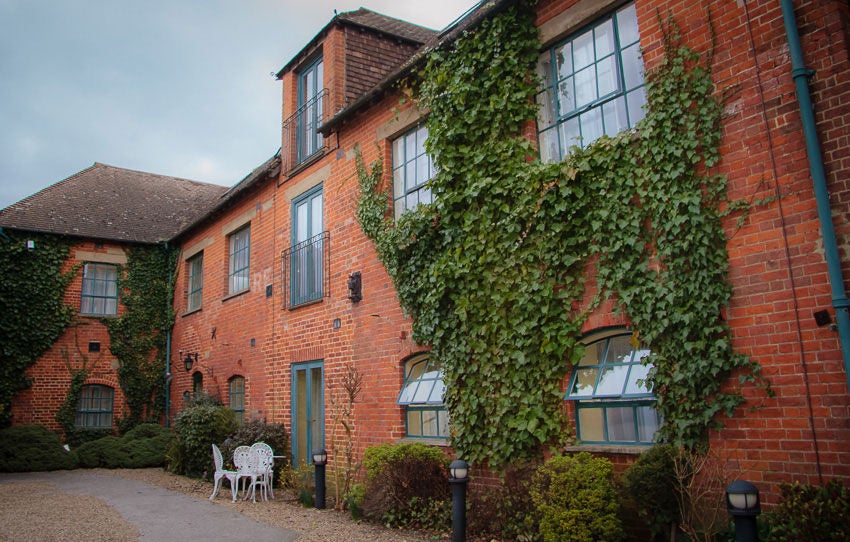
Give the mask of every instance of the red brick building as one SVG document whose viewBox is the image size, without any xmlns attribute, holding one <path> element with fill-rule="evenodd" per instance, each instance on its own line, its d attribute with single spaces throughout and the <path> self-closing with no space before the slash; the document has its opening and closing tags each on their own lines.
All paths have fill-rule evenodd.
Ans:
<svg viewBox="0 0 850 542">
<path fill-rule="evenodd" d="M 440 34 L 362 9 L 336 16 L 277 73 L 283 87 L 281 151 L 168 238 L 182 249 L 175 308 L 179 315 L 173 331 L 172 360 L 192 359 L 191 371 L 172 363 L 171 404 L 197 389 L 215 393 L 244 417 L 283 422 L 291 431 L 293 460 L 304 461 L 315 448 L 328 447 L 332 467 L 346 443 L 339 421 L 345 409 L 344 382 L 352 367 L 363 379 L 351 417 L 356 455 L 371 444 L 409 439 L 447 447 L 449 419 L 439 399 L 444 382 L 427 356 L 428 345 L 415 345 L 391 281 L 355 218 L 358 194 L 354 148 L 360 148 L 367 163 L 382 157 L 396 215 L 432 198 L 427 182 L 435 170 L 424 150 L 427 114 L 403 99 L 396 83 L 434 46 L 475 30 L 477 22 L 514 3 L 501 0 L 480 6 Z M 711 440 L 712 449 L 727 461 L 730 471 L 759 485 L 769 502 L 782 481 L 821 483 L 832 478 L 850 479 L 850 397 L 846 367 L 850 342 L 846 290 L 850 268 L 850 109 L 850 5 L 840 0 L 673 2 L 658 0 L 543 0 L 536 6 L 542 69 L 555 100 L 542 105 L 534 136 L 543 160 L 558 161 L 576 141 L 588 146 L 596 136 L 632 127 L 643 117 L 644 73 L 658 64 L 664 43 L 659 18 L 668 14 L 679 24 L 685 44 L 702 53 L 714 42 L 713 73 L 717 89 L 735 89 L 726 104 L 719 171 L 729 179 L 729 198 L 762 199 L 739 228 L 729 217 L 727 228 L 732 300 L 726 314 L 736 350 L 760 364 L 776 395 L 770 398 L 752 386 L 743 389 L 755 410 L 741 409 Z M 620 384 L 636 387 L 642 351 L 629 346 L 628 322 L 606 309 L 590 316 L 582 335 L 597 355 L 584 366 L 594 380 L 586 394 L 570 392 L 580 379 L 564 381 L 566 406 L 577 425 L 577 444 L 570 450 L 589 450 L 626 463 L 650 443 L 657 423 L 650 393 L 602 394 L 596 377 L 612 367 L 606 353 L 615 351 L 633 373 Z M 20 422 L 42 419 L 27 413 L 40 399 L 36 389 L 22 393 Z M 794 78 L 812 93 L 813 123 L 798 98 Z M 558 93 L 569 84 L 574 100 Z M 12 229 L 4 210 L 2 226 Z"/>
</svg>

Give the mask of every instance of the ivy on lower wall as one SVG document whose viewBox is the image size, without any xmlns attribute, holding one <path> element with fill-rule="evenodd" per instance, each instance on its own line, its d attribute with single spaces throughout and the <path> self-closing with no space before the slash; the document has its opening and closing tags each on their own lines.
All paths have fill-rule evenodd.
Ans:
<svg viewBox="0 0 850 542">
<path fill-rule="evenodd" d="M 175 316 L 172 306 L 174 284 L 173 274 L 179 252 L 164 245 L 134 247 L 127 250 L 127 262 L 119 276 L 118 286 L 124 311 L 121 317 L 102 320 L 110 335 L 110 351 L 118 359 L 118 379 L 129 411 L 126 417 L 118 421 L 119 429 L 123 432 L 145 421 L 151 420 L 158 421 L 164 409 L 165 393 L 165 373 L 167 334 L 173 327 Z"/>
<path fill-rule="evenodd" d="M 736 374 L 741 382 L 759 379 L 759 365 L 734 351 L 722 312 L 731 298 L 723 216 L 746 205 L 726 199 L 726 178 L 711 172 L 720 159 L 722 100 L 718 97 L 708 68 L 698 54 L 681 44 L 675 24 L 666 25 L 665 58 L 647 77 L 648 114 L 634 129 L 600 139 L 583 150 L 576 148 L 559 164 L 542 164 L 522 129 L 536 118 L 537 79 L 532 75 L 540 51 L 532 6 L 525 3 L 488 19 L 447 48 L 434 50 L 413 88 L 420 107 L 429 108 L 427 148 L 439 170 L 430 183 L 435 203 L 417 208 L 392 221 L 381 161 L 366 165 L 358 151 L 357 166 L 361 192 L 357 218 L 394 281 L 401 305 L 413 319 L 414 339 L 433 346 L 432 354 L 441 364 L 447 385 L 444 399 L 452 419 L 452 445 L 461 457 L 496 468 L 565 443 L 569 426 L 564 414 L 562 382 L 584 351 L 579 339 L 588 315 L 606 299 L 614 300 L 641 342 L 653 350 L 647 382 L 655 392 L 662 424 L 658 437 L 689 448 L 705 446 L 709 428 L 718 427 L 722 415 L 731 416 L 744 400 L 730 378 Z M 594 277 L 596 294 L 590 303 L 584 302 L 588 277 Z"/>
<path fill-rule="evenodd" d="M 0 297 L 0 403 L 0 427 L 8 426 L 12 419 L 11 407 L 14 396 L 32 384 L 24 372 L 31 366 L 51 347 L 71 321 L 75 309 L 62 301 L 65 291 L 78 270 L 77 266 L 63 273 L 63 267 L 70 252 L 70 243 L 63 239 L 53 236 L 5 230 L 0 238 Z M 33 241 L 33 248 L 28 248 L 28 241 Z"/>
</svg>

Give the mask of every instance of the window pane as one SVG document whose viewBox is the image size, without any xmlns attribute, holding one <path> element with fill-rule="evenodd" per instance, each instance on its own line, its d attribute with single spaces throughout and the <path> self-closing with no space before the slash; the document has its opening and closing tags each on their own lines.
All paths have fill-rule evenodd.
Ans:
<svg viewBox="0 0 850 542">
<path fill-rule="evenodd" d="M 644 107 L 646 103 L 645 87 L 642 86 L 627 94 L 627 102 L 629 113 L 629 120 L 630 126 L 635 126 L 638 122 L 644 118 L 645 114 Z"/>
<path fill-rule="evenodd" d="M 575 70 L 580 70 L 588 66 L 594 61 L 593 42 L 593 33 L 591 29 L 576 38 L 573 42 L 573 55 Z"/>
<path fill-rule="evenodd" d="M 574 87 L 575 82 L 573 77 L 569 77 L 560 83 L 558 87 L 559 113 L 561 116 L 566 115 L 572 112 L 576 109 L 576 104 L 575 99 L 576 91 Z"/>
<path fill-rule="evenodd" d="M 635 44 L 623 50 L 621 54 L 623 67 L 623 73 L 626 90 L 630 90 L 635 87 L 643 84 L 644 80 L 643 62 L 640 54 L 639 45 Z"/>
<path fill-rule="evenodd" d="M 558 70 L 558 75 L 561 79 L 573 73 L 572 52 L 572 44 L 568 42 L 561 46 L 556 48 L 555 49 L 555 54 Z"/>
<path fill-rule="evenodd" d="M 643 407 L 637 407 L 636 410 L 639 438 L 639 442 L 649 443 L 653 441 L 655 433 L 657 432 L 659 423 L 657 413 L 652 407 L 647 406 Z"/>
<path fill-rule="evenodd" d="M 609 56 L 597 63 L 597 72 L 598 96 L 602 97 L 618 90 L 616 67 L 615 57 Z"/>
<path fill-rule="evenodd" d="M 570 396 L 576 397 L 583 396 L 590 396 L 593 394 L 598 374 L 598 369 L 594 368 L 589 369 L 579 369 L 576 374 L 575 382 L 570 392 Z"/>
<path fill-rule="evenodd" d="M 636 440 L 635 435 L 633 407 L 616 407 L 605 409 L 608 435 L 608 441 L 623 442 L 633 442 Z"/>
<path fill-rule="evenodd" d="M 591 144 L 604 133 L 601 110 L 600 108 L 594 108 L 587 111 L 580 116 L 581 128 L 582 133 L 581 146 L 586 147 Z"/>
<path fill-rule="evenodd" d="M 625 46 L 637 41 L 639 36 L 638 29 L 636 11 L 634 2 L 619 11 L 616 15 L 621 46 Z"/>
<path fill-rule="evenodd" d="M 422 436 L 422 426 L 421 415 L 420 411 L 414 410 L 409 410 L 407 413 L 407 431 L 409 436 Z"/>
<path fill-rule="evenodd" d="M 605 440 L 603 432 L 603 410 L 599 408 L 580 408 L 578 411 L 578 426 L 579 432 L 578 436 L 580 440 L 601 442 Z"/>
<path fill-rule="evenodd" d="M 438 434 L 437 412 L 433 411 L 422 411 L 422 434 L 426 436 L 437 436 Z"/>
<path fill-rule="evenodd" d="M 618 396 L 622 395 L 625 385 L 625 381 L 629 371 L 629 365 L 618 365 L 620 366 L 606 367 L 603 368 L 595 394 L 597 396 Z"/>
<path fill-rule="evenodd" d="M 563 123 L 559 126 L 561 134 L 561 148 L 563 149 L 564 155 L 572 146 L 581 146 L 581 133 L 578 118 L 574 117 Z"/>
<path fill-rule="evenodd" d="M 614 39 L 613 24 L 611 20 L 608 20 L 595 28 L 595 41 L 596 49 L 595 54 L 597 59 L 601 58 L 612 53 L 614 50 Z"/>
<path fill-rule="evenodd" d="M 642 394 L 649 393 L 652 391 L 645 385 L 639 385 L 637 380 L 644 380 L 648 373 L 650 367 L 639 364 L 634 364 L 631 368 L 627 385 L 625 390 L 625 394 Z"/>
<path fill-rule="evenodd" d="M 622 96 L 608 102 L 603 105 L 604 130 L 606 134 L 612 137 L 624 129 L 628 127 L 625 102 L 625 100 Z"/>
<path fill-rule="evenodd" d="M 597 96 L 596 91 L 596 83 L 595 79 L 594 68 L 590 67 L 576 73 L 575 78 L 575 107 L 579 108 L 595 100 Z"/>
<path fill-rule="evenodd" d="M 631 360 L 632 352 L 632 346 L 630 341 L 631 335 L 620 335 L 622 336 L 613 337 L 608 341 L 609 345 L 605 360 L 606 363 L 627 363 Z"/>
</svg>

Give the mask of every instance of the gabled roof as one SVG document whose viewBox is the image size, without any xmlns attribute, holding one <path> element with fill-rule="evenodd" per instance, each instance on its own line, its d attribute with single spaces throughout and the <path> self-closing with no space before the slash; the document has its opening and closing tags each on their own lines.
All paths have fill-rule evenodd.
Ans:
<svg viewBox="0 0 850 542">
<path fill-rule="evenodd" d="M 11 229 L 58 234 L 104 240 L 143 243 L 155 243 L 171 239 L 180 231 L 210 211 L 224 193 L 228 191 L 227 187 L 167 176 L 136 171 L 95 163 L 90 167 L 55 184 L 0 211 L 0 227 Z"/>
<path fill-rule="evenodd" d="M 231 187 L 226 189 L 204 212 L 196 216 L 194 220 L 188 222 L 179 231 L 175 233 L 175 237 L 187 232 L 197 226 L 213 218 L 216 213 L 249 192 L 252 187 L 259 186 L 266 181 L 272 180 L 276 181 L 280 173 L 280 149 L 275 154 L 258 167 L 251 171 L 248 175 Z"/>
<path fill-rule="evenodd" d="M 326 135 L 363 108 L 368 106 L 380 98 L 415 67 L 425 62 L 430 52 L 449 45 L 461 37 L 465 32 L 473 30 L 486 18 L 491 17 L 517 2 L 519 0 L 481 0 L 441 31 L 433 33 L 409 59 L 384 77 L 380 82 L 350 105 L 338 112 L 326 122 L 318 127 L 318 131 Z"/>
<path fill-rule="evenodd" d="M 275 74 L 279 78 L 296 64 L 311 54 L 317 44 L 324 39 L 325 35 L 334 25 L 341 24 L 363 28 L 416 44 L 420 45 L 425 43 L 437 35 L 437 31 L 378 13 L 362 7 L 357 10 L 335 15 L 309 43 L 304 47 L 282 68 Z"/>
</svg>

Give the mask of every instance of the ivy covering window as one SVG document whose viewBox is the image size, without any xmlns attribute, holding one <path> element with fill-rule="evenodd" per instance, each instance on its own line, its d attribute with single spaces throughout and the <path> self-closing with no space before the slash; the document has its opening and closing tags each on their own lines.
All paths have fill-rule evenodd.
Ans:
<svg viewBox="0 0 850 542">
<path fill-rule="evenodd" d="M 432 202 L 432 192 L 425 184 L 435 175 L 435 169 L 432 159 L 426 154 L 424 145 L 428 135 L 428 131 L 426 125 L 420 125 L 393 140 L 393 189 L 394 211 L 396 219 L 406 210 L 415 208 L 420 203 L 427 204 Z"/>
<path fill-rule="evenodd" d="M 244 377 L 238 376 L 234 376 L 229 381 L 229 406 L 236 414 L 236 418 L 239 424 L 243 424 L 245 416 L 245 382 Z"/>
<path fill-rule="evenodd" d="M 406 408 L 406 433 L 408 437 L 419 438 L 449 438 L 449 416 L 443 402 L 443 396 L 445 389 L 441 368 L 428 355 L 414 357 L 405 364 L 405 376 L 403 386 L 397 402 Z"/>
<path fill-rule="evenodd" d="M 81 303 L 80 313 L 88 315 L 101 315 L 110 316 L 117 315 L 118 300 L 117 283 L 117 265 L 88 263 L 84 266 L 82 282 Z"/>
<path fill-rule="evenodd" d="M 85 385 L 82 388 L 77 405 L 75 421 L 76 426 L 82 428 L 112 428 L 113 416 L 113 402 L 114 392 L 113 388 L 102 385 Z"/>
<path fill-rule="evenodd" d="M 539 112 L 539 140 L 541 159 L 545 162 L 558 162 L 567 154 L 572 146 L 585 147 L 603 135 L 613 136 L 622 130 L 632 127 L 644 117 L 645 94 L 643 66 L 635 7 L 632 2 L 577 34 L 549 49 L 541 55 L 538 65 L 538 72 L 545 86 L 538 96 Z"/>
<path fill-rule="evenodd" d="M 574 369 L 565 399 L 576 401 L 576 424 L 579 440 L 585 443 L 638 444 L 651 444 L 659 425 L 657 413 L 653 407 L 654 395 L 642 382 L 651 367 L 642 363 L 643 358 L 651 354 L 649 350 L 634 347 L 632 335 L 627 333 L 608 336 L 587 344 L 584 356 Z"/>
<path fill-rule="evenodd" d="M 187 261 L 188 273 L 188 291 L 187 310 L 190 311 L 196 310 L 201 308 L 202 304 L 203 270 L 203 251 L 191 258 Z"/>
<path fill-rule="evenodd" d="M 230 235 L 229 240 L 229 270 L 228 293 L 231 294 L 240 292 L 249 288 L 250 280 L 249 268 L 250 262 L 250 226 L 247 226 Z"/>
</svg>

